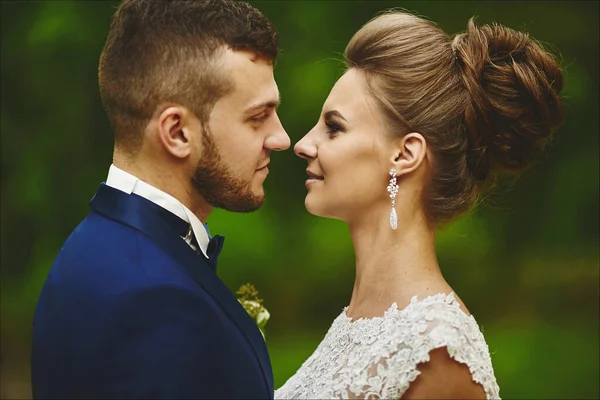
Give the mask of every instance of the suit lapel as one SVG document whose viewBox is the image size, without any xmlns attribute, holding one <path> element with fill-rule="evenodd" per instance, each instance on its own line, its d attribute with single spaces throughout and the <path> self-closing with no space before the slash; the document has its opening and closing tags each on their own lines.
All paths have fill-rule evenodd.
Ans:
<svg viewBox="0 0 600 400">
<path fill-rule="evenodd" d="M 90 204 L 94 211 L 108 218 L 132 227 L 140 231 L 149 237 L 182 265 L 198 284 L 217 301 L 228 316 L 238 327 L 248 341 L 260 363 L 269 391 L 273 392 L 272 370 L 266 346 L 263 337 L 253 321 L 242 306 L 209 266 L 205 258 L 196 254 L 158 212 L 150 205 L 148 200 L 134 194 L 130 195 L 102 184 Z"/>
</svg>

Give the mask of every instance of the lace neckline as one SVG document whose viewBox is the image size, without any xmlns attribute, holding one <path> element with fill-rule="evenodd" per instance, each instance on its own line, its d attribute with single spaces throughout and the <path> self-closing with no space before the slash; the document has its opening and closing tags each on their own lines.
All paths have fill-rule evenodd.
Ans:
<svg viewBox="0 0 600 400">
<path fill-rule="evenodd" d="M 367 324 L 379 324 L 388 317 L 394 315 L 407 313 L 409 310 L 417 305 L 424 306 L 435 304 L 444 303 L 458 309 L 465 317 L 474 318 L 473 316 L 465 313 L 460 307 L 460 305 L 455 298 L 454 292 L 450 292 L 449 294 L 439 293 L 427 296 L 419 300 L 417 295 L 413 296 L 408 304 L 404 308 L 400 309 L 398 307 L 397 302 L 393 302 L 389 308 L 385 311 L 383 316 L 377 316 L 369 318 L 363 317 L 354 320 L 347 315 L 348 306 L 344 307 L 341 315 L 347 326 L 359 326 Z"/>
<path fill-rule="evenodd" d="M 430 351 L 443 347 L 447 348 L 449 356 L 468 367 L 474 382 L 481 384 L 485 391 L 487 399 L 499 399 L 499 389 L 495 379 L 487 344 L 474 317 L 461 309 L 453 292 L 433 294 L 420 299 L 414 295 L 406 306 L 400 310 L 396 301 L 382 315 L 371 318 L 358 318 L 354 321 L 347 315 L 347 306 L 336 319 L 315 351 L 302 365 L 298 372 L 275 392 L 275 399 L 354 398 L 401 398 L 419 374 L 418 365 L 430 361 Z"/>
</svg>

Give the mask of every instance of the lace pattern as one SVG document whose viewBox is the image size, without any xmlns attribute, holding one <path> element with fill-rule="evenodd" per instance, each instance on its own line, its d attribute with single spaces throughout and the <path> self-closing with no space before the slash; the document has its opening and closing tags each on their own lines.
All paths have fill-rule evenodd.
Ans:
<svg viewBox="0 0 600 400">
<path fill-rule="evenodd" d="M 451 293 L 430 296 L 420 301 L 415 296 L 405 308 L 400 310 L 395 302 L 381 317 L 351 321 L 344 310 L 334 321 L 322 342 L 296 373 L 275 394 L 275 399 L 336 398 L 359 398 L 363 399 L 400 398 L 419 375 L 418 364 L 429 361 L 431 351 L 446 346 L 449 355 L 457 361 L 468 366 L 473 380 L 482 386 L 488 399 L 499 399 L 499 389 L 494 374 L 487 344 L 473 316 L 468 316 L 460 309 L 460 305 Z"/>
</svg>

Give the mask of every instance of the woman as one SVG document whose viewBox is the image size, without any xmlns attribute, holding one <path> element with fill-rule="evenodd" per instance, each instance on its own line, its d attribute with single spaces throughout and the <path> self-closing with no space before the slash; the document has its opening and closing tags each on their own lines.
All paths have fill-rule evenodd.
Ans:
<svg viewBox="0 0 600 400">
<path fill-rule="evenodd" d="M 374 18 L 356 33 L 345 50 L 347 70 L 332 89 L 317 125 L 295 146 L 295 153 L 308 161 L 305 205 L 312 214 L 348 222 L 356 255 L 356 278 L 350 303 L 336 320 L 315 352 L 274 396 L 282 398 L 500 398 L 486 342 L 473 316 L 442 276 L 436 257 L 434 236 L 435 228 L 469 210 L 486 186 L 500 172 L 518 173 L 530 164 L 534 150 L 541 149 L 563 117 L 558 96 L 563 83 L 557 60 L 526 34 L 495 24 L 478 27 L 471 19 L 467 31 L 450 39 L 440 28 L 425 20 L 403 12 L 390 12 Z"/>
</svg>

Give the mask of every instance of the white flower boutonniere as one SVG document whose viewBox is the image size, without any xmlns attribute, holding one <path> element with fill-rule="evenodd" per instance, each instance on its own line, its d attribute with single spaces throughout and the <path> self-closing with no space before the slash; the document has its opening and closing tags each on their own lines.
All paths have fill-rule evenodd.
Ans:
<svg viewBox="0 0 600 400">
<path fill-rule="evenodd" d="M 258 292 L 253 284 L 247 283 L 240 287 L 236 293 L 238 296 L 238 300 L 252 319 L 254 320 L 264 338 L 265 337 L 264 328 L 270 317 L 270 313 L 268 311 L 263 305 L 263 299 L 258 298 Z"/>
</svg>

